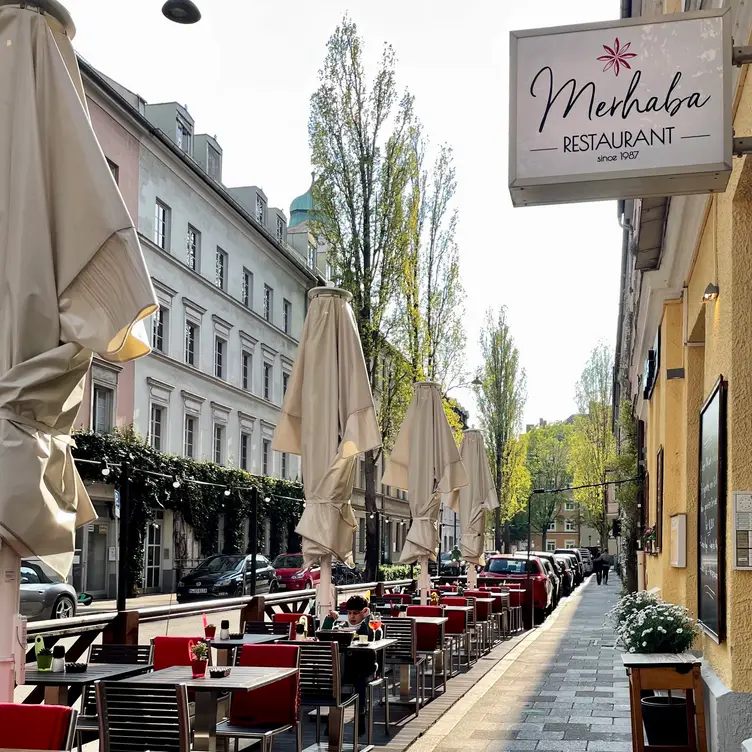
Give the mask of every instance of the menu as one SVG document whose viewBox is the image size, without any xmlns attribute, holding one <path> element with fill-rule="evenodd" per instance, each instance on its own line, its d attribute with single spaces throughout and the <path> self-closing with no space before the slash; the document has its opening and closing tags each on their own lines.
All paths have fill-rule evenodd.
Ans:
<svg viewBox="0 0 752 752">
<path fill-rule="evenodd" d="M 725 426 L 725 411 L 723 382 L 719 381 L 701 412 L 700 433 L 699 514 L 699 583 L 698 611 L 699 621 L 704 630 L 719 642 L 722 638 L 723 620 L 723 543 L 724 537 L 723 522 L 725 511 L 725 474 L 723 437 Z"/>
<path fill-rule="evenodd" d="M 734 510 L 734 569 L 752 569 L 752 492 L 734 492 L 733 496 Z"/>
</svg>

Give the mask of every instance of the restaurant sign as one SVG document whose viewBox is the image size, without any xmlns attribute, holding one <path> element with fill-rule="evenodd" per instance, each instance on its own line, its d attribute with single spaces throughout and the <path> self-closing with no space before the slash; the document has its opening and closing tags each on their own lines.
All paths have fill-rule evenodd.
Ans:
<svg viewBox="0 0 752 752">
<path fill-rule="evenodd" d="M 683 13 L 650 20 L 639 18 L 613 22 L 512 32 L 510 42 L 510 131 L 509 184 L 514 206 L 700 193 L 725 190 L 732 167 L 731 86 L 732 45 L 729 8 L 722 11 Z"/>
</svg>

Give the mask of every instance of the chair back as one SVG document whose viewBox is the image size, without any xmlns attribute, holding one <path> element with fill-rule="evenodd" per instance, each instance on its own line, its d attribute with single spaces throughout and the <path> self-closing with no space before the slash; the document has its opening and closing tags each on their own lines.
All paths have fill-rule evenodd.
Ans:
<svg viewBox="0 0 752 752">
<path fill-rule="evenodd" d="M 264 724 L 279 726 L 290 725 L 297 726 L 300 700 L 299 683 L 299 674 L 274 684 L 274 692 L 268 687 L 235 694 L 232 699 L 230 715 L 230 723 L 234 725 L 258 726 Z M 289 668 L 300 669 L 300 651 L 297 645 L 245 645 L 240 652 L 238 666 Z"/>
<path fill-rule="evenodd" d="M 449 610 L 444 612 L 444 616 L 448 617 L 448 621 L 445 626 L 445 632 L 448 634 L 461 634 L 465 633 L 467 625 L 467 619 L 468 613 L 464 611 L 455 611 Z"/>
<path fill-rule="evenodd" d="M 153 654 L 154 648 L 153 644 L 139 645 L 102 644 L 90 646 L 88 662 L 93 663 L 133 664 L 148 665 L 153 664 Z M 96 694 L 92 685 L 86 684 L 82 691 L 81 714 L 85 716 L 96 716 L 97 711 L 96 704 Z"/>
<path fill-rule="evenodd" d="M 289 624 L 283 622 L 247 621 L 245 624 L 245 634 L 262 634 L 289 635 L 290 630 Z"/>
<path fill-rule="evenodd" d="M 0 703 L 0 749 L 19 750 L 27 749 L 44 750 L 71 750 L 74 742 L 77 711 L 65 706 Z"/>
<path fill-rule="evenodd" d="M 412 601 L 411 595 L 407 593 L 387 593 L 380 597 L 382 600 L 396 603 L 400 603 L 404 604 L 409 605 Z"/>
<path fill-rule="evenodd" d="M 305 616 L 308 624 L 308 636 L 314 636 L 314 624 L 313 619 L 310 614 L 294 613 L 275 613 L 273 616 L 273 623 L 281 623 L 293 626 L 288 627 L 292 639 L 294 639 L 294 626 L 299 621 L 301 617 Z"/>
<path fill-rule="evenodd" d="M 175 666 L 191 666 L 190 643 L 197 643 L 205 639 L 202 637 L 158 636 L 153 639 L 153 662 L 154 670 L 157 671 Z M 209 651 L 209 661 L 211 664 L 211 651 Z"/>
<path fill-rule="evenodd" d="M 465 594 L 475 607 L 476 618 L 482 620 L 490 618 L 490 614 L 492 610 L 492 604 L 484 603 L 477 603 L 476 598 L 485 598 L 489 597 L 489 594 L 478 590 L 472 590 L 470 591 L 465 591 Z"/>
<path fill-rule="evenodd" d="M 338 644 L 334 642 L 299 641 L 288 643 L 299 649 L 299 673 L 300 701 L 302 706 L 332 706 L 341 702 L 340 660 Z"/>
<path fill-rule="evenodd" d="M 463 596 L 445 596 L 442 600 L 443 605 L 460 606 L 465 606 L 469 605 L 467 599 Z"/>
<path fill-rule="evenodd" d="M 434 651 L 441 648 L 440 640 L 441 632 L 440 625 L 420 623 L 416 623 L 416 639 L 418 651 Z M 440 606 L 409 606 L 406 612 L 407 616 L 443 617 L 443 612 Z"/>
<path fill-rule="evenodd" d="M 186 688 L 184 684 L 163 686 L 132 683 L 124 681 L 101 681 L 96 683 L 101 752 L 116 752 L 124 749 L 130 752 L 145 752 L 157 750 L 161 752 L 190 752 L 190 718 Z"/>
<path fill-rule="evenodd" d="M 383 619 L 384 637 L 388 639 L 396 639 L 397 643 L 385 649 L 385 659 L 387 663 L 414 665 L 417 659 L 417 636 L 415 619 L 407 617 Z"/>
</svg>

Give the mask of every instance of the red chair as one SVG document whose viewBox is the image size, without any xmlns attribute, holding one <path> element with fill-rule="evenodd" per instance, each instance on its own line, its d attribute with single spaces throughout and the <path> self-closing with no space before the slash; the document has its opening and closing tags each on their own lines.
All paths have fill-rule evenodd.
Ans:
<svg viewBox="0 0 752 752">
<path fill-rule="evenodd" d="M 190 666 L 192 660 L 189 648 L 191 643 L 197 643 L 204 640 L 205 637 L 158 636 L 153 639 L 153 670 L 157 671 L 175 666 Z M 209 651 L 209 662 L 211 665 L 211 651 Z"/>
<path fill-rule="evenodd" d="M 468 613 L 464 611 L 455 611 L 447 610 L 442 612 L 448 619 L 445 629 L 446 638 L 450 645 L 450 650 L 457 655 L 457 673 L 459 673 L 461 666 L 461 649 L 464 648 L 467 663 L 469 667 L 471 658 L 470 651 L 470 642 L 469 635 L 467 631 L 467 619 Z M 453 605 L 467 605 L 465 603 Z"/>
<path fill-rule="evenodd" d="M 468 665 L 471 659 L 471 649 L 474 643 L 476 650 L 476 659 L 480 659 L 480 640 L 475 618 L 475 609 L 473 603 L 469 603 L 467 598 L 463 596 L 452 596 L 443 598 L 442 603 L 449 606 L 472 606 L 472 612 L 462 612 L 465 619 L 463 632 L 466 636 L 465 647 Z"/>
<path fill-rule="evenodd" d="M 300 651 L 297 646 L 285 645 L 244 645 L 240 654 L 237 666 L 291 668 L 297 669 L 295 675 L 263 688 L 233 695 L 231 703 L 229 721 L 217 725 L 217 736 L 239 739 L 261 739 L 261 752 L 270 750 L 273 736 L 295 729 L 298 752 L 302 751 L 302 725 L 300 717 Z"/>
<path fill-rule="evenodd" d="M 0 703 L 0 749 L 19 750 L 27 749 L 44 750 L 71 750 L 74 742 L 77 711 L 69 707 L 50 705 L 29 705 L 10 703 Z"/>
<path fill-rule="evenodd" d="M 308 636 L 310 637 L 314 636 L 314 623 L 312 618 L 309 614 L 295 613 L 275 613 L 273 616 L 273 623 L 283 623 L 290 624 L 290 640 L 295 640 L 295 626 L 302 616 L 305 616 L 308 624 Z"/>
<path fill-rule="evenodd" d="M 475 607 L 476 625 L 486 647 L 490 649 L 491 643 L 491 636 L 493 617 L 493 604 L 482 602 L 477 602 L 476 599 L 489 599 L 489 593 L 479 590 L 466 590 L 464 594 L 467 598 L 472 598 Z"/>
<path fill-rule="evenodd" d="M 439 668 L 438 659 L 442 659 L 441 663 L 443 687 L 446 692 L 447 672 L 447 659 L 444 642 L 444 627 L 439 625 L 422 623 L 418 622 L 416 626 L 416 640 L 418 653 L 425 656 L 431 663 L 431 674 L 432 682 L 431 697 L 435 699 L 437 669 Z M 406 616 L 411 617 L 431 617 L 440 618 L 445 615 L 439 606 L 412 606 L 407 607 Z"/>
</svg>

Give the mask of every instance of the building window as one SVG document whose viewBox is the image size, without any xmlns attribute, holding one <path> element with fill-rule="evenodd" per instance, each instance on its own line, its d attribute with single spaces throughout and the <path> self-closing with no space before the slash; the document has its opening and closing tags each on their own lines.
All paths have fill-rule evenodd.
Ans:
<svg viewBox="0 0 752 752">
<path fill-rule="evenodd" d="M 242 365 L 241 382 L 243 390 L 252 391 L 252 354 L 246 351 L 243 351 L 242 356 Z"/>
<path fill-rule="evenodd" d="M 546 551 L 549 552 L 554 552 L 556 548 L 556 541 L 554 540 L 547 540 L 546 543 Z"/>
<path fill-rule="evenodd" d="M 271 449 L 271 442 L 267 439 L 262 440 L 262 473 L 265 477 L 269 475 L 269 461 Z"/>
<path fill-rule="evenodd" d="M 332 281 L 334 278 L 334 274 L 333 269 L 330 263 L 327 260 L 325 267 L 325 273 L 327 281 Z"/>
<path fill-rule="evenodd" d="M 92 421 L 92 428 L 95 433 L 108 433 L 112 431 L 113 424 L 114 393 L 113 389 L 94 384 L 93 388 Z"/>
<path fill-rule="evenodd" d="M 215 285 L 222 290 L 226 290 L 227 264 L 227 255 L 221 248 L 217 247 L 215 259 Z"/>
<path fill-rule="evenodd" d="M 292 318 L 292 307 L 290 301 L 285 299 L 283 302 L 283 329 L 286 334 L 291 334 Z"/>
<path fill-rule="evenodd" d="M 308 248 L 308 266 L 313 269 L 316 267 L 316 262 L 317 248 L 315 244 L 309 243 Z"/>
<path fill-rule="evenodd" d="M 159 451 L 163 450 L 163 442 L 164 414 L 165 410 L 162 406 L 151 405 L 150 428 L 150 434 L 149 432 L 150 445 L 155 449 Z"/>
<path fill-rule="evenodd" d="M 166 352 L 165 341 L 165 335 L 166 313 L 164 308 L 159 308 L 157 312 L 153 315 L 152 324 L 152 348 L 160 352 Z"/>
<path fill-rule="evenodd" d="M 288 453 L 284 452 L 281 455 L 281 479 L 288 479 Z"/>
<path fill-rule="evenodd" d="M 243 305 L 249 308 L 252 308 L 253 286 L 253 274 L 244 268 L 243 272 L 241 292 L 241 301 Z"/>
<path fill-rule="evenodd" d="M 565 543 L 565 548 L 568 549 L 572 549 L 576 548 L 576 544 L 577 545 L 575 540 L 566 540 Z"/>
<path fill-rule="evenodd" d="M 263 372 L 263 396 L 265 400 L 270 401 L 272 400 L 272 389 L 273 369 L 272 365 L 268 363 L 264 363 Z"/>
<path fill-rule="evenodd" d="M 256 219 L 261 225 L 265 224 L 265 202 L 259 194 L 256 194 Z"/>
<path fill-rule="evenodd" d="M 554 532 L 556 531 L 556 520 L 553 520 L 548 523 L 547 531 Z"/>
<path fill-rule="evenodd" d="M 191 322 L 186 322 L 185 333 L 185 362 L 193 367 L 197 366 L 197 352 L 198 326 Z"/>
<path fill-rule="evenodd" d="M 250 470 L 248 461 L 249 455 L 250 435 L 246 433 L 241 433 L 240 444 L 240 465 L 241 469 L 248 471 Z"/>
<path fill-rule="evenodd" d="M 221 156 L 219 152 L 210 145 L 207 145 L 207 172 L 211 178 L 217 181 L 221 181 Z"/>
<path fill-rule="evenodd" d="M 281 242 L 284 240 L 284 235 L 285 225 L 284 221 L 281 217 L 277 215 L 276 220 L 276 236 L 278 241 Z"/>
<path fill-rule="evenodd" d="M 214 463 L 219 465 L 223 464 L 224 450 L 224 426 L 215 423 L 213 434 L 213 459 Z"/>
<path fill-rule="evenodd" d="M 566 501 L 565 504 L 565 511 L 574 511 L 576 506 L 574 501 Z"/>
<path fill-rule="evenodd" d="M 177 144 L 180 149 L 189 154 L 191 153 L 191 147 L 192 135 L 191 128 L 181 118 L 177 118 Z"/>
<path fill-rule="evenodd" d="M 268 322 L 272 322 L 273 318 L 273 289 L 267 285 L 264 285 L 263 312 L 263 316 Z"/>
<path fill-rule="evenodd" d="M 282 381 L 283 391 L 283 398 L 285 397 L 287 392 L 289 381 L 290 375 L 287 373 L 283 373 Z"/>
<path fill-rule="evenodd" d="M 164 250 L 168 250 L 169 242 L 170 218 L 170 208 L 157 199 L 155 206 L 155 216 L 154 243 L 160 248 Z"/>
<path fill-rule="evenodd" d="M 226 341 L 219 337 L 215 337 L 214 360 L 214 375 L 220 379 L 224 378 L 224 370 L 226 346 Z"/>
<path fill-rule="evenodd" d="M 189 225 L 186 238 L 186 263 L 190 269 L 197 271 L 199 266 L 200 240 L 200 234 L 196 229 Z"/>
<path fill-rule="evenodd" d="M 184 456 L 191 459 L 195 458 L 196 417 L 186 414 L 184 424 Z"/>
<path fill-rule="evenodd" d="M 119 166 L 107 158 L 106 160 L 114 180 L 119 185 Z"/>
<path fill-rule="evenodd" d="M 575 520 L 571 519 L 566 519 L 564 527 L 565 532 L 576 532 L 577 528 Z"/>
</svg>

